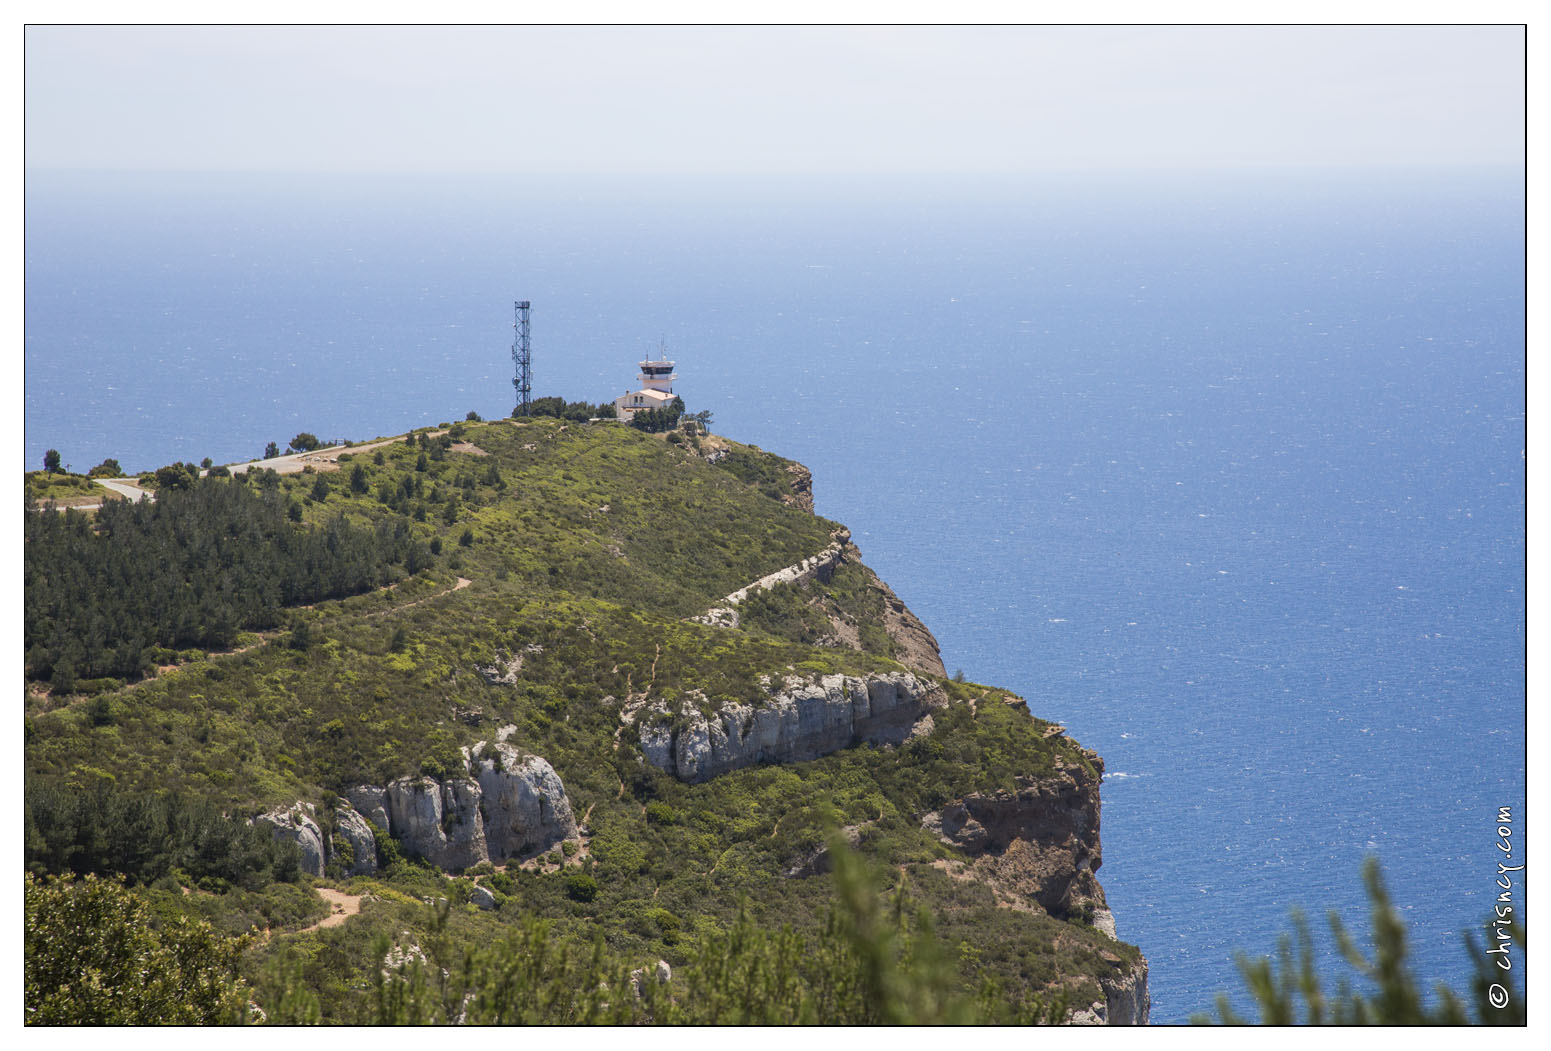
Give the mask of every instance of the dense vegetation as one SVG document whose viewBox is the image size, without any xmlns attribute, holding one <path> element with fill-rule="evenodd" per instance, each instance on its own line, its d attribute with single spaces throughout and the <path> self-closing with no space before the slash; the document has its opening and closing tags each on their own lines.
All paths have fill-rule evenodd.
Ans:
<svg viewBox="0 0 1551 1051">
<path fill-rule="evenodd" d="M 407 910 L 415 926 L 373 938 L 368 955 L 379 962 L 367 979 L 326 1005 L 308 979 L 313 946 L 288 945 L 248 986 L 236 962 L 251 939 L 223 937 L 204 921 L 167 916 L 119 884 L 90 877 L 78 884 L 27 877 L 26 1009 L 31 1024 L 313 1023 L 327 1019 L 362 1024 L 940 1024 L 1053 1022 L 1065 1017 L 1066 996 L 1010 1002 L 994 979 L 966 991 L 958 980 L 952 954 L 935 932 L 930 914 L 901 893 L 881 899 L 861 862 L 836 841 L 836 898 L 821 929 L 807 936 L 789 926 L 762 928 L 741 912 L 725 934 L 700 939 L 676 975 L 628 969 L 597 936 L 590 943 L 531 916 L 514 921 L 501 937 L 472 948 L 460 944 L 454 916 L 447 906 Z M 269 1006 L 254 1012 L 250 997 Z"/>
<path fill-rule="evenodd" d="M 25 644 L 27 674 L 70 693 L 78 679 L 139 677 L 152 663 L 151 648 L 228 648 L 242 629 L 275 627 L 285 607 L 357 593 L 390 581 L 394 567 L 426 559 L 406 523 L 381 521 L 374 529 L 350 525 L 338 516 L 310 529 L 297 526 L 301 508 L 275 485 L 255 492 L 237 481 L 207 479 L 182 485 L 162 484 L 155 502 L 108 501 L 91 519 L 79 512 L 47 510 L 25 516 Z"/>
<path fill-rule="evenodd" d="M 529 408 L 529 416 L 557 418 L 577 422 L 586 422 L 590 419 L 613 419 L 617 417 L 617 409 L 611 401 L 597 404 L 582 401 L 569 402 L 559 397 L 549 396 L 531 400 Z"/>
<path fill-rule="evenodd" d="M 79 883 L 35 878 L 29 872 L 25 878 L 25 1022 L 34 1025 L 159 1025 L 239 1023 L 248 1019 L 247 997 L 236 977 L 243 941 L 223 937 L 205 922 L 179 917 L 158 925 L 144 900 L 128 893 L 120 884 L 89 876 Z"/>
<path fill-rule="evenodd" d="M 274 933 L 242 951 L 238 978 L 272 1021 L 477 1020 L 885 1021 L 1025 1018 L 1099 998 L 1098 977 L 1121 973 L 1138 954 L 1084 923 L 1004 906 L 990 887 L 944 870 L 963 854 L 921 827 L 921 813 L 971 791 L 995 791 L 1087 759 L 1072 743 L 989 687 L 942 681 L 953 705 L 934 713 L 935 731 L 899 748 L 855 748 L 806 763 L 752 768 L 689 786 L 646 766 L 619 709 L 632 696 L 708 705 L 761 699 L 761 681 L 893 670 L 881 600 L 865 566 L 757 599 L 742 630 L 709 627 L 691 620 L 737 588 L 828 547 L 838 525 L 794 507 L 795 464 L 725 439 L 671 441 L 618 424 L 538 418 L 460 424 L 339 453 L 337 470 L 204 481 L 159 492 L 156 503 L 103 515 L 40 513 L 28 524 L 114 568 L 73 582 L 80 598 L 45 607 L 43 644 L 87 669 L 95 616 L 110 623 L 122 577 L 140 571 L 117 553 L 91 554 L 102 538 L 150 544 L 189 581 L 266 596 L 253 613 L 231 614 L 221 635 L 164 635 L 158 646 L 204 645 L 199 653 L 156 653 L 160 673 L 136 683 L 34 683 L 27 699 L 28 863 L 36 872 L 124 873 L 157 930 L 181 916 L 233 935 L 255 924 Z M 243 817 L 275 804 L 312 801 L 326 833 L 337 796 L 352 785 L 459 769 L 466 748 L 509 726 L 512 742 L 552 763 L 585 830 L 582 845 L 525 863 L 446 874 L 405 856 L 384 836 L 376 876 L 324 881 L 367 898 L 360 914 L 341 926 L 304 931 L 322 903 L 241 835 Z M 851 829 L 861 861 L 846 883 L 803 874 L 835 828 Z M 648 980 L 641 998 L 595 995 L 598 985 L 663 959 L 676 971 L 663 999 Z M 361 550 L 360 593 L 308 593 Z M 248 860 L 253 879 L 214 867 L 203 851 L 218 841 Z M 384 956 L 393 951 L 430 963 L 391 981 L 381 978 Z M 860 649 L 824 636 L 830 611 L 854 624 Z M 59 555 L 39 559 L 41 588 L 59 587 Z M 468 903 L 476 881 L 495 896 L 490 912 Z M 215 623 L 198 603 L 174 625 Z M 40 650 L 33 674 L 51 676 L 60 661 Z M 147 830 L 140 852 L 114 825 Z M 269 563 L 232 550 L 267 544 Z"/>
<path fill-rule="evenodd" d="M 40 875 L 94 874 L 127 876 L 132 882 L 149 883 L 175 874 L 200 886 L 223 890 L 235 886 L 257 891 L 276 881 L 293 882 L 300 876 L 298 845 L 277 839 L 266 830 L 232 818 L 209 801 L 118 789 L 111 781 L 99 780 L 88 787 L 62 787 L 45 783 L 29 783 L 26 794 L 25 857 L 28 871 Z"/>
</svg>

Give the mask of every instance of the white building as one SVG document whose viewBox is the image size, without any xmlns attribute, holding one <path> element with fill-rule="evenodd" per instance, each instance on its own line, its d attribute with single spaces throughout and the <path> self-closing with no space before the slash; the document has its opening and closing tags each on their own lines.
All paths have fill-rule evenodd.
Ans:
<svg viewBox="0 0 1551 1051">
<path fill-rule="evenodd" d="M 667 360 L 664 353 L 659 360 L 645 360 L 640 363 L 640 389 L 626 393 L 615 399 L 614 403 L 620 420 L 628 422 L 636 412 L 656 408 L 662 408 L 674 400 L 673 383 L 677 377 L 674 371 L 675 361 Z"/>
</svg>

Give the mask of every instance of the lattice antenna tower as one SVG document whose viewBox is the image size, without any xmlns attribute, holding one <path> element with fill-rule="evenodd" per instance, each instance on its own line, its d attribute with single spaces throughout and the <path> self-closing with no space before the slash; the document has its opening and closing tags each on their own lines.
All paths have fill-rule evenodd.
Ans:
<svg viewBox="0 0 1551 1051">
<path fill-rule="evenodd" d="M 516 372 L 514 383 L 517 399 L 516 415 L 525 417 L 531 415 L 531 355 L 529 315 L 530 301 L 516 301 L 515 306 L 515 321 L 516 339 L 513 346 L 513 356 Z"/>
</svg>

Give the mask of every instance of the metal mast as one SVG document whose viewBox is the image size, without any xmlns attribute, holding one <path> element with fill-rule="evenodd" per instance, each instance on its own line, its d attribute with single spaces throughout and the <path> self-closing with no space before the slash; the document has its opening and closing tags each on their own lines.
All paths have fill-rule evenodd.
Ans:
<svg viewBox="0 0 1551 1051">
<path fill-rule="evenodd" d="M 530 301 L 516 301 L 515 306 L 515 317 L 516 340 L 513 347 L 513 356 L 516 369 L 514 384 L 518 403 L 514 415 L 527 417 L 531 414 L 531 356 L 529 319 Z"/>
</svg>

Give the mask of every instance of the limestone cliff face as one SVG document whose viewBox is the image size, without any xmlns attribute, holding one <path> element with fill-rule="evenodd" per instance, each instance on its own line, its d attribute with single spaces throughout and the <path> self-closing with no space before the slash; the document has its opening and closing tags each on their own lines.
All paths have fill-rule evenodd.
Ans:
<svg viewBox="0 0 1551 1051">
<path fill-rule="evenodd" d="M 375 871 L 375 840 L 367 821 L 398 839 L 405 852 L 450 870 L 466 868 L 484 861 L 500 862 L 531 857 L 578 835 L 575 819 L 561 779 L 543 757 L 522 754 L 510 744 L 479 742 L 464 751 L 465 776 L 438 780 L 427 776 L 399 778 L 385 786 L 361 785 L 351 789 L 336 811 L 336 835 L 344 835 L 351 844 L 354 865 L 349 874 Z M 369 869 L 362 858 L 372 858 Z"/>
<path fill-rule="evenodd" d="M 947 676 L 937 640 L 930 630 L 905 604 L 882 579 L 871 573 L 874 584 L 884 598 L 884 629 L 895 645 L 894 659 L 909 668 L 930 675 Z M 852 545 L 849 550 L 859 562 L 860 552 Z"/>
<path fill-rule="evenodd" d="M 322 832 L 315 819 L 316 815 L 314 807 L 309 803 L 298 802 L 288 806 L 275 808 L 254 819 L 254 824 L 269 827 L 276 839 L 288 839 L 297 843 L 301 851 L 303 871 L 315 876 L 323 876 L 326 862 L 326 854 Z"/>
<path fill-rule="evenodd" d="M 444 784 L 428 777 L 398 779 L 386 786 L 391 833 L 399 840 L 406 853 L 427 859 L 440 868 L 461 869 L 490 859 L 479 804 L 479 789 L 476 782 L 466 779 L 448 779 Z"/>
<path fill-rule="evenodd" d="M 648 762 L 686 782 L 697 783 L 728 772 L 766 762 L 792 762 L 808 760 L 861 743 L 899 743 L 909 737 L 931 708 L 947 703 L 939 688 L 905 671 L 866 678 L 832 675 L 772 691 L 768 705 L 728 705 L 708 718 L 690 699 L 678 720 L 672 719 L 665 701 L 648 702 L 624 713 L 624 718 L 637 724 L 642 751 Z"/>
<path fill-rule="evenodd" d="M 1109 975 L 1099 977 L 1099 984 L 1104 998 L 1074 1012 L 1066 1024 L 1081 1025 L 1139 1026 L 1150 1024 L 1150 994 L 1148 986 L 1148 966 L 1145 958 L 1129 965 L 1113 954 L 1104 954 L 1104 962 L 1114 967 Z"/>
<path fill-rule="evenodd" d="M 1016 908 L 1039 908 L 1060 919 L 1086 918 L 1112 938 L 1116 936 L 1115 923 L 1095 874 L 1103 862 L 1100 835 L 1100 786 L 1103 764 L 1095 753 L 1083 751 L 1087 763 L 1057 760 L 1055 773 L 1041 778 L 1019 778 L 1016 790 L 968 795 L 922 817 L 922 825 L 965 852 L 970 875 L 990 887 L 1005 906 Z M 1115 953 L 1100 954 L 1111 971 L 1098 977 L 1105 999 L 1073 1014 L 1073 1024 L 1146 1025 L 1150 1011 L 1146 959 L 1131 964 Z"/>
<path fill-rule="evenodd" d="M 1106 1022 L 1111 1025 L 1147 1025 L 1150 1017 L 1150 993 L 1148 987 L 1148 968 L 1145 958 L 1124 969 L 1115 979 L 1100 982 L 1106 997 Z"/>
<path fill-rule="evenodd" d="M 969 795 L 923 817 L 922 824 L 948 843 L 964 849 L 978 878 L 1017 903 L 1034 904 L 1058 918 L 1090 916 L 1102 927 L 1109 913 L 1095 873 L 1101 864 L 1099 784 L 1103 765 L 1097 756 L 1087 752 L 1093 768 L 1059 761 L 1055 775 L 1041 779 L 1019 778 L 1017 791 Z"/>
<path fill-rule="evenodd" d="M 336 801 L 334 834 L 330 842 L 330 854 L 341 858 L 344 876 L 371 875 L 376 872 L 376 840 L 366 818 L 352 807 L 347 800 L 341 799 Z M 345 857 L 346 851 L 341 849 L 342 844 L 348 844 L 348 864 Z"/>
<path fill-rule="evenodd" d="M 561 841 L 577 837 L 577 827 L 571 806 L 560 779 L 548 762 L 537 756 L 522 756 L 511 746 L 504 744 L 494 745 L 494 754 L 481 758 L 482 743 L 471 750 L 470 766 L 482 798 L 485 839 L 491 861 L 528 857 L 548 850 Z"/>
<path fill-rule="evenodd" d="M 791 494 L 782 498 L 782 502 L 809 512 L 814 513 L 811 471 L 804 465 L 793 462 L 786 469 L 790 478 Z"/>
</svg>

